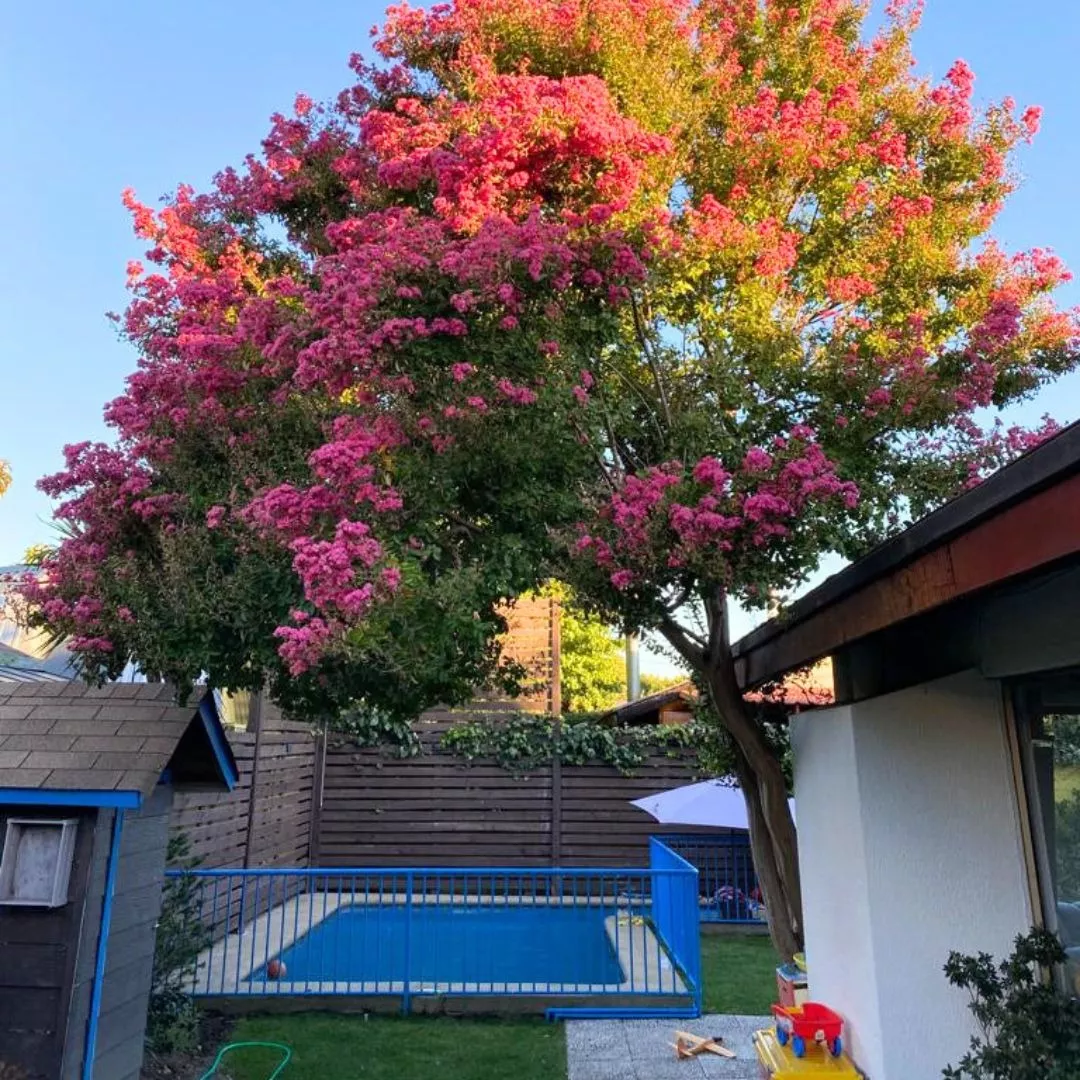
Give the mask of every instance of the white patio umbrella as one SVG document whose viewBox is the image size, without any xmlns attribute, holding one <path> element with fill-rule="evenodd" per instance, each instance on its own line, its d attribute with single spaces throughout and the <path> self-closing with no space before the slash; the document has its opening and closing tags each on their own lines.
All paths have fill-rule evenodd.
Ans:
<svg viewBox="0 0 1080 1080">
<path fill-rule="evenodd" d="M 730 780 L 711 779 L 648 795 L 636 800 L 631 800 L 631 804 L 645 811 L 662 824 L 678 824 L 692 826 L 706 826 L 739 829 L 748 829 L 748 824 L 745 803 L 741 789 Z M 789 798 L 789 804 L 794 818 L 794 800 Z"/>
</svg>

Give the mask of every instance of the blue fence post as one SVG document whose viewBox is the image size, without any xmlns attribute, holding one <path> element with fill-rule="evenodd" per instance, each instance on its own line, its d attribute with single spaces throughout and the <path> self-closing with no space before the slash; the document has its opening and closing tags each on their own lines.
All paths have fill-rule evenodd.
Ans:
<svg viewBox="0 0 1080 1080">
<path fill-rule="evenodd" d="M 683 880 L 683 916 L 681 921 L 686 930 L 687 939 L 686 946 L 686 961 L 688 965 L 688 973 L 694 984 L 694 1001 L 697 1014 L 701 1015 L 703 999 L 700 927 L 700 909 L 698 901 L 698 883 L 696 874 Z"/>
<path fill-rule="evenodd" d="M 406 895 L 404 929 L 404 959 L 402 1009 L 404 1015 L 409 1015 L 411 1004 L 411 976 L 412 972 L 411 949 L 411 929 L 413 902 L 413 873 L 410 869 L 406 874 Z"/>
<path fill-rule="evenodd" d="M 654 932 L 669 954 L 673 963 L 680 972 L 693 1001 L 694 1015 L 700 1015 L 702 997 L 701 986 L 700 939 L 698 895 L 698 870 L 682 856 L 657 837 L 650 837 L 650 865 L 653 876 L 653 910 Z"/>
</svg>

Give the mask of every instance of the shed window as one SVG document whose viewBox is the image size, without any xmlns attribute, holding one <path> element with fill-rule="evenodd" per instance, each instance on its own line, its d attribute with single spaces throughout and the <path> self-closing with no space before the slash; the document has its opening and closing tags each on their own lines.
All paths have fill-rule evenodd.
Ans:
<svg viewBox="0 0 1080 1080">
<path fill-rule="evenodd" d="M 3 850 L 0 856 L 0 904 L 10 906 L 34 906 L 57 907 L 66 903 L 77 823 L 74 819 L 51 820 L 39 819 L 8 819 L 6 826 Z"/>
</svg>

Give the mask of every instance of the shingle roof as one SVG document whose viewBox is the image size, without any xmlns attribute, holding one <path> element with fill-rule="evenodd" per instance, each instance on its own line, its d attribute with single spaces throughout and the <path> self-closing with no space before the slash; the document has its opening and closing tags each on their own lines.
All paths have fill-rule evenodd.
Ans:
<svg viewBox="0 0 1080 1080">
<path fill-rule="evenodd" d="M 147 796 L 153 789 L 200 709 L 197 702 L 183 707 L 175 705 L 172 686 L 162 683 L 117 683 L 95 688 L 77 682 L 0 682 L 0 788 L 102 791 L 135 791 Z"/>
</svg>

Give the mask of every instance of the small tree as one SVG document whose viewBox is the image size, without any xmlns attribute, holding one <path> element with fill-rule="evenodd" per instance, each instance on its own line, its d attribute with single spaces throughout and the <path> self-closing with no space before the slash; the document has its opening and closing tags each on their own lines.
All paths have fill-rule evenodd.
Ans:
<svg viewBox="0 0 1080 1080">
<path fill-rule="evenodd" d="M 1054 746 L 1054 761 L 1056 766 L 1073 767 L 1080 767 L 1080 716 L 1065 714 L 1047 718 L 1047 723 L 1052 733 Z"/>
<path fill-rule="evenodd" d="M 131 265 L 132 302 L 120 325 L 141 363 L 107 413 L 117 445 L 68 447 L 67 469 L 43 483 L 74 530 L 26 592 L 32 619 L 68 635 L 90 678 L 116 674 L 131 655 L 145 671 L 237 691 L 263 685 L 294 712 L 331 720 L 350 703 L 405 721 L 431 703 L 461 701 L 497 670 L 498 603 L 555 576 L 607 624 L 659 632 L 705 690 L 724 729 L 748 808 L 754 857 L 779 951 L 790 956 L 802 943 L 797 850 L 777 741 L 744 703 L 731 655 L 729 604 L 757 605 L 802 583 L 826 551 L 852 557 L 1049 433 L 979 426 L 984 410 L 1009 406 L 1076 364 L 1075 323 L 1047 299 L 1066 271 L 1045 249 L 1009 257 L 985 235 L 1015 183 L 1010 153 L 1038 127 L 1037 108 L 1018 116 L 1011 100 L 976 111 L 971 70 L 958 61 L 937 87 L 913 76 L 910 40 L 920 4 L 891 0 L 884 29 L 865 42 L 859 0 L 533 0 L 457 0 L 427 12 L 396 6 L 376 42 L 382 68 L 353 59 L 357 80 L 328 108 L 298 97 L 293 116 L 276 116 L 261 157 L 221 174 L 205 195 L 182 187 L 158 214 L 127 196 L 154 271 Z"/>
<path fill-rule="evenodd" d="M 1055 853 L 1056 857 L 1055 878 L 1056 893 L 1059 900 L 1075 903 L 1080 902 L 1080 790 L 1076 790 L 1069 796 L 1056 803 Z"/>
<path fill-rule="evenodd" d="M 560 615 L 562 708 L 564 712 L 591 712 L 611 707 L 627 698 L 625 657 L 621 641 L 599 616 L 579 611 L 564 602 Z"/>
<path fill-rule="evenodd" d="M 163 888 L 161 911 L 158 919 L 146 1031 L 146 1044 L 155 1054 L 191 1050 L 196 1043 L 198 1031 L 198 1011 L 191 996 L 189 983 L 196 971 L 198 957 L 211 940 L 211 933 L 200 917 L 200 883 L 196 877 L 168 877 Z M 192 870 L 199 865 L 200 860 L 191 856 L 189 839 L 181 833 L 169 837 L 166 863 L 171 869 Z"/>
</svg>

